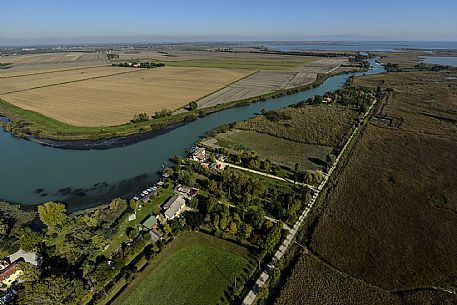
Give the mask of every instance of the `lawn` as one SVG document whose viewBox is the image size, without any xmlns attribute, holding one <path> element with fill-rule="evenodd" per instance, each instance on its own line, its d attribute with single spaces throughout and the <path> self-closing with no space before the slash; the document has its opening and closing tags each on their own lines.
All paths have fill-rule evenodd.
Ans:
<svg viewBox="0 0 457 305">
<path fill-rule="evenodd" d="M 162 208 L 160 206 L 167 200 L 175 194 L 173 189 L 171 188 L 159 188 L 157 196 L 152 196 L 148 202 L 144 204 L 141 202 L 142 207 L 137 210 L 137 216 L 136 220 L 132 221 L 127 224 L 128 227 L 135 227 L 148 217 L 148 216 L 158 214 Z"/>
<path fill-rule="evenodd" d="M 175 61 L 168 61 L 162 62 L 168 66 L 187 67 L 212 68 L 228 68 L 237 69 L 260 70 L 286 70 L 318 60 L 320 57 L 299 57 L 295 58 L 282 59 L 274 58 L 219 58 L 199 59 L 195 59 Z"/>
<path fill-rule="evenodd" d="M 235 275 L 237 279 L 237 286 L 242 287 L 254 265 L 251 261 L 253 257 L 246 248 L 224 241 L 202 233 L 183 233 L 166 247 L 113 304 L 134 305 L 150 304 L 161 305 L 177 305 L 181 304 L 192 305 L 201 305 L 228 304 L 225 294 L 229 287 L 234 287 Z"/>
<path fill-rule="evenodd" d="M 314 145 L 296 142 L 272 136 L 267 134 L 250 131 L 235 131 L 217 135 L 217 145 L 234 150 L 255 151 L 260 158 L 269 159 L 275 163 L 291 168 L 294 168 L 295 163 L 299 163 L 302 169 L 313 170 L 318 169 L 322 169 L 326 159 L 326 155 L 332 152 L 333 148 L 328 146 Z"/>
</svg>

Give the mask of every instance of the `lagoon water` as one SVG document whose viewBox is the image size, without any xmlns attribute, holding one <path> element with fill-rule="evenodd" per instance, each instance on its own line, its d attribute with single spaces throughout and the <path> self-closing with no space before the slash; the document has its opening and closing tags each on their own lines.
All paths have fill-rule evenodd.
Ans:
<svg viewBox="0 0 457 305">
<path fill-rule="evenodd" d="M 452 66 L 457 67 L 457 57 L 455 56 L 425 56 L 427 57 L 422 57 L 423 61 L 428 64 L 434 64 L 448 66 Z"/>
<path fill-rule="evenodd" d="M 162 134 L 131 145 L 103 150 L 67 150 L 43 146 L 34 142 L 16 138 L 0 129 L 0 199 L 26 205 L 34 205 L 51 200 L 65 202 L 71 211 L 97 205 L 118 197 L 128 198 L 158 180 L 157 173 L 168 160 L 175 155 L 184 156 L 186 151 L 207 131 L 226 123 L 244 120 L 252 117 L 263 109 L 274 110 L 295 104 L 312 96 L 340 89 L 351 75 L 347 74 L 332 77 L 325 81 L 321 86 L 292 95 L 214 113 Z M 375 74 L 384 72 L 384 68 L 372 61 L 373 69 L 365 74 Z"/>
<path fill-rule="evenodd" d="M 332 51 L 336 50 L 343 51 L 378 51 L 391 52 L 403 49 L 437 50 L 457 50 L 457 42 L 431 42 L 409 41 L 343 41 L 339 42 L 269 42 L 260 45 L 269 48 L 283 51 L 304 50 L 319 50 Z"/>
</svg>

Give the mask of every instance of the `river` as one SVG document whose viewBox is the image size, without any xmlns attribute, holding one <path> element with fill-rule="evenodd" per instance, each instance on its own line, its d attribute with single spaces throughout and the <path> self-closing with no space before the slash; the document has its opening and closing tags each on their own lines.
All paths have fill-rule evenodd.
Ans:
<svg viewBox="0 0 457 305">
<path fill-rule="evenodd" d="M 34 205 L 49 201 L 58 201 L 65 202 L 71 211 L 91 207 L 118 197 L 129 198 L 157 180 L 161 166 L 174 156 L 184 156 L 186 151 L 206 132 L 226 123 L 244 120 L 253 117 L 263 109 L 274 110 L 295 104 L 312 96 L 339 89 L 352 74 L 345 74 L 329 78 L 318 87 L 295 94 L 249 105 L 225 110 L 215 113 L 159 135 L 130 145 L 103 150 L 76 150 L 53 148 L 30 141 L 14 137 L 0 129 L 0 200 L 27 205 Z M 365 74 L 376 74 L 384 72 L 384 68 L 371 60 L 373 69 Z"/>
</svg>

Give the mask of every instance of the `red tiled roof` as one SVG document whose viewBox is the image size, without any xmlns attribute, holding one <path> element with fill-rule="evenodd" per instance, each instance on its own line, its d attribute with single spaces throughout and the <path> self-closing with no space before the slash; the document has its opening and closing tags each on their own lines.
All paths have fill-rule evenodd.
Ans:
<svg viewBox="0 0 457 305">
<path fill-rule="evenodd" d="M 2 281 L 8 278 L 17 271 L 17 265 L 14 263 L 13 263 L 0 272 L 0 281 Z"/>
</svg>

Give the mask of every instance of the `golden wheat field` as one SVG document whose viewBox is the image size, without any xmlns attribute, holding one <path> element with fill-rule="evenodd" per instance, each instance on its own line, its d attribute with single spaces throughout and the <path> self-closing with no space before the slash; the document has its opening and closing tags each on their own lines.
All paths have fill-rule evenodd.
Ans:
<svg viewBox="0 0 457 305">
<path fill-rule="evenodd" d="M 109 67 L 105 66 L 106 67 L 89 67 L 77 69 L 72 69 L 60 71 L 43 72 L 34 72 L 29 74 L 0 76 L 0 94 L 7 94 L 20 91 L 28 90 L 36 88 L 45 87 L 74 82 L 113 75 L 127 73 L 137 72 L 138 71 L 130 68 Z"/>
<path fill-rule="evenodd" d="M 123 124 L 129 121 L 135 114 L 145 112 L 152 115 L 157 111 L 164 109 L 174 110 L 226 86 L 231 83 L 253 72 L 246 70 L 207 68 L 179 67 L 167 67 L 143 70 L 131 68 L 121 69 L 113 67 L 105 67 L 41 74 L 0 80 L 0 92 L 8 92 L 15 88 L 26 88 L 16 92 L 5 94 L 0 94 L 0 98 L 17 106 L 25 109 L 34 111 L 66 123 L 79 126 L 109 126 Z M 107 75 L 108 71 L 113 71 L 114 75 Z"/>
</svg>

